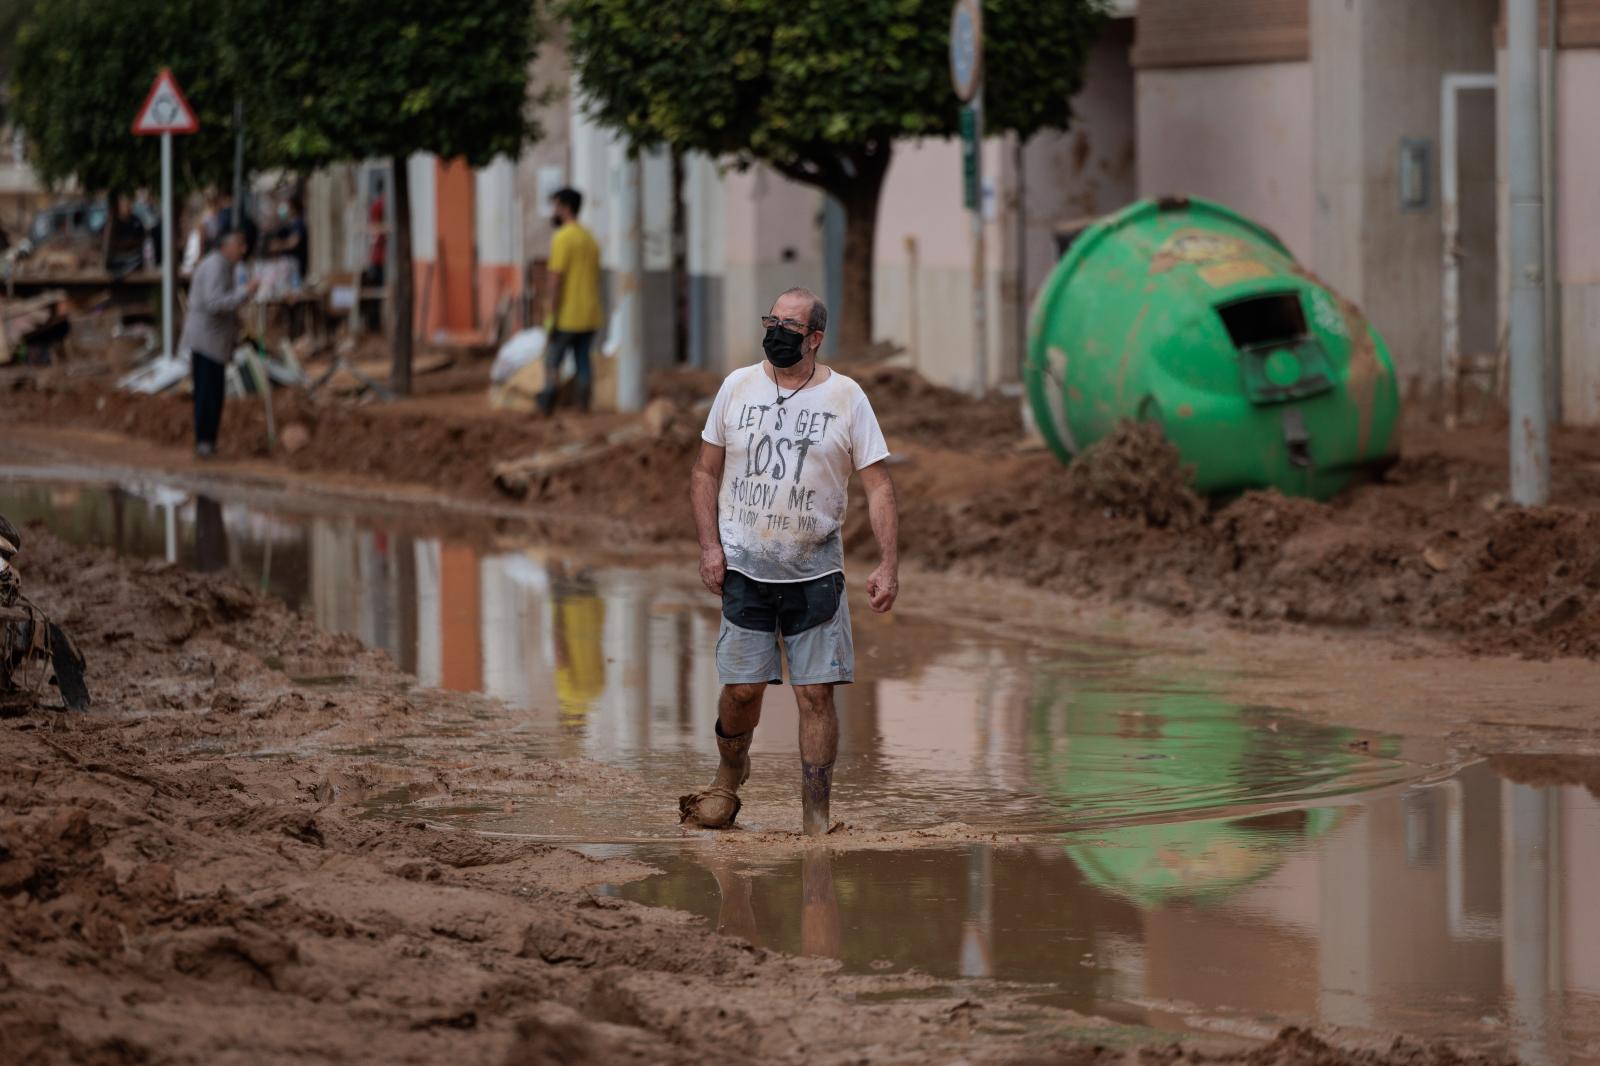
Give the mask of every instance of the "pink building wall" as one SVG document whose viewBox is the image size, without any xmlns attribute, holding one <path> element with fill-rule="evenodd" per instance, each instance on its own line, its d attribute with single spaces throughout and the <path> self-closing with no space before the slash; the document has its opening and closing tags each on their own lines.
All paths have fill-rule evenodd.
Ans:
<svg viewBox="0 0 1600 1066">
<path fill-rule="evenodd" d="M 974 365 L 971 214 L 965 210 L 960 145 L 955 139 L 897 143 L 881 199 L 875 249 L 874 327 L 876 337 L 907 349 L 912 367 L 938 383 L 963 388 L 971 385 Z M 992 221 L 986 227 L 987 258 L 991 275 L 1000 261 L 998 229 Z M 983 164 L 986 182 L 994 182 L 1001 159 L 997 143 L 985 144 Z M 990 280 L 990 308 L 995 306 L 997 286 Z M 991 311 L 990 347 L 993 351 L 995 313 Z"/>
<path fill-rule="evenodd" d="M 1259 220 L 1275 231 L 1297 257 L 1309 262 L 1312 252 L 1313 210 L 1312 125 L 1312 69 L 1309 61 L 1140 71 L 1136 74 L 1138 182 L 1139 195 L 1191 194 L 1216 200 Z"/>
<path fill-rule="evenodd" d="M 1595 137 L 1593 101 L 1600 100 L 1600 49 L 1569 49 L 1561 51 L 1558 70 L 1556 177 L 1558 276 L 1561 286 L 1562 364 L 1563 415 L 1568 422 L 1587 424 L 1600 422 L 1600 306 L 1600 198 L 1595 191 L 1600 185 L 1600 137 Z"/>
</svg>

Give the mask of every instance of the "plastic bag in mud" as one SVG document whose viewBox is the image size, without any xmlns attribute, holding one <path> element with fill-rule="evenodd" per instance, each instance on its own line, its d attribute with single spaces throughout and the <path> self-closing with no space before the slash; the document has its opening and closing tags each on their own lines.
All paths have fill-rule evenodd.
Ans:
<svg viewBox="0 0 1600 1066">
<path fill-rule="evenodd" d="M 517 332 L 503 344 L 497 354 L 491 369 L 491 380 L 493 384 L 504 384 L 522 367 L 542 357 L 549 340 L 544 329 L 536 327 Z"/>
</svg>

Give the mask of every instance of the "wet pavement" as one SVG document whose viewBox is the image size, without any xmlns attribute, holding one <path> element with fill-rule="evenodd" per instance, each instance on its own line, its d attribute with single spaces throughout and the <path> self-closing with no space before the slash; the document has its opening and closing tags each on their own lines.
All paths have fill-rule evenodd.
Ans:
<svg viewBox="0 0 1600 1066">
<path fill-rule="evenodd" d="M 1044 637 L 970 630 L 907 609 L 884 620 L 856 610 L 860 683 L 842 690 L 836 813 L 860 832 L 906 833 L 877 846 L 747 849 L 675 827 L 673 798 L 706 778 L 715 700 L 716 607 L 685 569 L 605 564 L 575 552 L 400 532 L 417 526 L 323 502 L 264 500 L 260 493 L 157 482 L 109 485 L 68 470 L 0 471 L 0 510 L 17 522 L 41 518 L 64 537 L 209 570 L 228 570 L 286 600 L 321 624 L 384 649 L 428 686 L 493 694 L 521 711 L 511 728 L 480 735 L 464 723 L 460 749 L 590 758 L 665 784 L 607 805 L 574 803 L 561 795 L 386 797 L 373 811 L 571 843 L 595 854 L 637 856 L 663 872 L 604 892 L 691 911 L 765 948 L 837 957 L 849 971 L 919 970 L 951 982 L 1024 981 L 1048 1001 L 1153 1029 L 1263 1033 L 1292 1022 L 1448 1037 L 1515 1051 L 1528 1062 L 1600 1061 L 1600 909 L 1588 890 L 1600 877 L 1600 798 L 1578 786 L 1531 787 L 1500 779 L 1486 763 L 1447 766 L 1441 745 L 1310 722 L 1277 708 L 1235 704 L 1202 655 L 1183 671 L 1106 631 Z M 792 830 L 796 795 L 794 704 L 780 689 L 768 700 L 742 823 L 749 829 Z M 957 821 L 993 833 L 993 842 L 951 842 L 939 829 Z"/>
</svg>

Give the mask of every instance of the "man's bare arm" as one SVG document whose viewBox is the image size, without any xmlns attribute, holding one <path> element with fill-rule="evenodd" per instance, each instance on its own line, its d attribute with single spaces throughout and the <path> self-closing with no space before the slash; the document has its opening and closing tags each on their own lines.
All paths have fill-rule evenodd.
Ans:
<svg viewBox="0 0 1600 1066">
<path fill-rule="evenodd" d="M 701 552 L 700 575 L 705 586 L 712 594 L 720 596 L 726 568 L 725 558 L 720 540 L 718 517 L 718 502 L 725 459 L 725 448 L 702 441 L 701 449 L 691 475 L 690 499 Z"/>
<path fill-rule="evenodd" d="M 871 607 L 875 612 L 884 613 L 891 609 L 898 595 L 898 517 L 895 489 L 885 462 L 880 461 L 862 469 L 860 473 L 867 498 L 870 523 L 880 551 L 880 564 L 868 578 L 867 590 Z"/>
</svg>

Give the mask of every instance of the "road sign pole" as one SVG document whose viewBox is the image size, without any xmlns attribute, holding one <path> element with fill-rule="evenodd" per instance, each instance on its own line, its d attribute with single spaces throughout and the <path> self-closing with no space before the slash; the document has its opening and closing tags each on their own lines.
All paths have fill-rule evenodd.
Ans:
<svg viewBox="0 0 1600 1066">
<path fill-rule="evenodd" d="M 983 93 L 981 87 L 971 103 L 973 135 L 973 176 L 976 189 L 971 213 L 973 240 L 973 267 L 974 356 L 976 376 L 975 393 L 980 396 L 986 393 L 988 386 L 988 349 L 985 226 L 983 208 L 984 190 L 982 156 L 984 122 L 983 109 Z"/>
<path fill-rule="evenodd" d="M 172 134 L 164 131 L 161 135 L 161 231 L 162 247 L 160 252 L 162 264 L 162 328 L 163 356 L 169 358 L 173 355 L 174 278 L 172 147 Z"/>
<path fill-rule="evenodd" d="M 175 252 L 173 234 L 174 221 L 172 155 L 172 134 L 177 133 L 194 133 L 199 128 L 194 113 L 169 69 L 163 68 L 157 75 L 133 122 L 132 131 L 135 135 L 160 135 L 161 170 L 162 357 L 173 357 Z"/>
<path fill-rule="evenodd" d="M 973 260 L 972 264 L 974 347 L 974 392 L 981 397 L 988 389 L 987 279 L 983 201 L 982 157 L 983 131 L 982 6 L 980 0 L 955 0 L 951 13 L 949 58 L 952 84 L 958 100 L 962 103 L 961 124 L 966 207 L 971 212 Z"/>
</svg>

